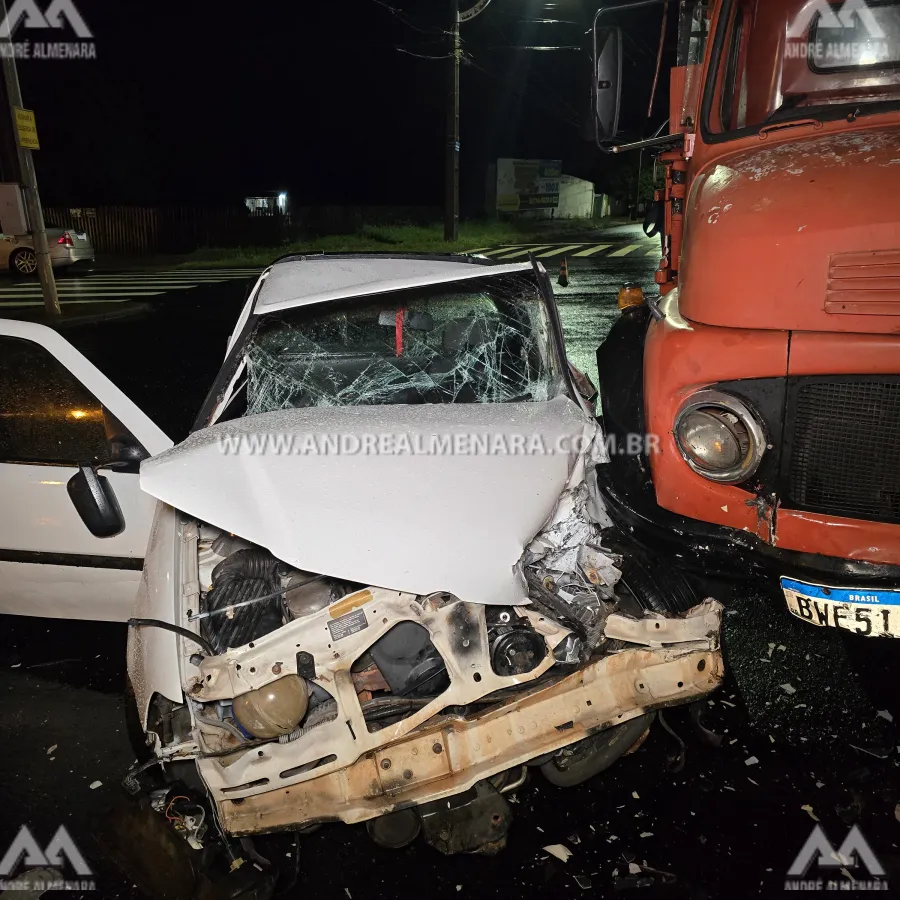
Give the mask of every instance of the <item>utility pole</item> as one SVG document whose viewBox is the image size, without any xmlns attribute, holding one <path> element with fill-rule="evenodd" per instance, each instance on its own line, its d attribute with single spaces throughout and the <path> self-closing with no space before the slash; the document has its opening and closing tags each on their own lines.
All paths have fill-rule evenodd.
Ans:
<svg viewBox="0 0 900 900">
<path fill-rule="evenodd" d="M 444 239 L 449 242 L 458 240 L 459 231 L 459 168 L 460 146 L 459 116 L 460 110 L 460 62 L 461 50 L 459 0 L 450 0 L 451 14 L 450 48 L 447 113 L 445 194 L 445 216 Z"/>
<path fill-rule="evenodd" d="M 9 39 L 0 40 L 0 53 L 13 127 L 13 132 L 16 137 L 22 178 L 24 198 L 32 233 L 38 273 L 43 295 L 45 311 L 52 317 L 61 316 L 61 310 L 52 266 L 32 154 L 31 150 L 21 146 L 16 119 L 16 108 L 24 108 L 13 49 L 11 34 Z M 0 21 L 6 22 L 8 14 L 5 0 L 0 0 Z"/>
<path fill-rule="evenodd" d="M 641 181 L 643 170 L 643 148 L 641 148 L 639 156 L 639 162 L 637 174 L 637 182 L 635 196 L 634 219 L 640 219 L 638 208 L 640 204 L 641 192 Z"/>
</svg>

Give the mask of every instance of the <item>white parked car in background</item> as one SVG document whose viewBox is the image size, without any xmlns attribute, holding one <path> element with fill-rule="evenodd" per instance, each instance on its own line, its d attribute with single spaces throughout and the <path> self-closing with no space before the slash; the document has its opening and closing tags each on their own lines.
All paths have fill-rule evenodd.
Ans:
<svg viewBox="0 0 900 900">
<path fill-rule="evenodd" d="M 94 262 L 96 256 L 88 233 L 72 228 L 47 227 L 46 231 L 53 268 L 62 268 L 77 264 L 86 264 Z M 0 235 L 0 271 L 6 268 L 19 275 L 34 275 L 38 269 L 34 248 L 33 235 Z"/>
<path fill-rule="evenodd" d="M 193 784 L 227 835 L 296 830 L 325 821 L 366 822 L 375 841 L 399 847 L 420 833 L 443 853 L 497 849 L 504 844 L 512 813 L 503 795 L 534 765 L 556 786 L 576 785 L 612 764 L 646 735 L 658 708 L 691 701 L 712 691 L 722 679 L 718 604 L 690 596 L 673 575 L 664 594 L 653 597 L 621 574 L 642 567 L 641 552 L 610 533 L 593 472 L 606 458 L 601 428 L 570 372 L 549 279 L 539 263 L 496 264 L 464 257 L 287 257 L 264 271 L 238 320 L 223 365 L 190 436 L 177 447 L 107 379 L 57 333 L 37 325 L 0 320 L 0 474 L 5 511 L 0 521 L 0 611 L 21 614 L 130 620 L 129 672 L 149 758 L 142 763 Z M 203 843 L 206 816 L 191 816 L 188 839 Z"/>
</svg>

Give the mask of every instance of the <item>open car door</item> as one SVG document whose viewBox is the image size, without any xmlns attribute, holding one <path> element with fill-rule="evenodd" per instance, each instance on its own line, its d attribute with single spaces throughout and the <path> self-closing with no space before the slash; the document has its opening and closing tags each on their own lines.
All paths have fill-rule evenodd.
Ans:
<svg viewBox="0 0 900 900">
<path fill-rule="evenodd" d="M 123 621 L 130 617 L 157 501 L 139 490 L 139 462 L 172 446 L 171 440 L 86 358 L 54 330 L 39 324 L 0 319 L 0 494 L 3 510 L 0 519 L 0 613 L 66 618 Z"/>
</svg>

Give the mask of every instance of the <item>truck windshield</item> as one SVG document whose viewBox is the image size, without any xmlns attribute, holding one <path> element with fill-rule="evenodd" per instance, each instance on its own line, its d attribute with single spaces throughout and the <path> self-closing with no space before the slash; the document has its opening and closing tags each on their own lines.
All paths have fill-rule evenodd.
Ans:
<svg viewBox="0 0 900 900">
<path fill-rule="evenodd" d="M 900 103 L 900 0 L 831 0 L 725 0 L 712 48 L 712 62 L 703 105 L 704 136 L 716 141 L 751 133 L 765 126 L 806 118 L 837 119 L 851 113 L 862 115 L 887 109 Z"/>
<path fill-rule="evenodd" d="M 813 52 L 807 54 L 814 71 L 844 70 L 852 72 L 864 69 L 869 70 L 887 65 L 896 66 L 900 63 L 900 2 L 880 6 L 862 7 L 855 14 L 830 17 L 817 13 L 813 22 L 810 45 Z"/>
</svg>

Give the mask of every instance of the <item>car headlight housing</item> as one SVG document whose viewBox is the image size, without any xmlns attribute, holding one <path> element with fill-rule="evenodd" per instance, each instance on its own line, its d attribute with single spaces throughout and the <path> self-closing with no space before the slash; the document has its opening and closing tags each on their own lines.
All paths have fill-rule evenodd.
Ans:
<svg viewBox="0 0 900 900">
<path fill-rule="evenodd" d="M 682 405 L 675 419 L 674 435 L 681 454 L 692 470 L 703 477 L 719 483 L 736 484 L 746 481 L 757 471 L 767 446 L 764 432 L 756 417 L 743 401 L 729 394 L 712 390 L 703 390 L 694 394 Z"/>
</svg>

